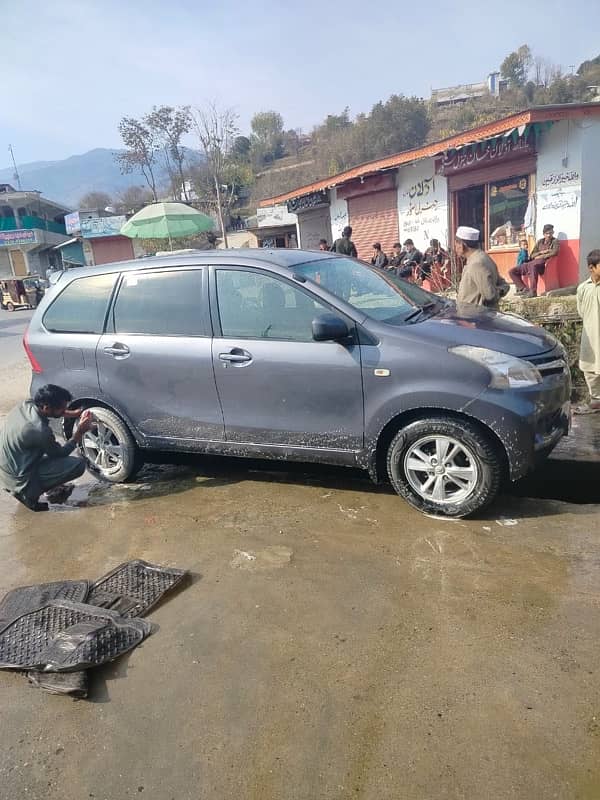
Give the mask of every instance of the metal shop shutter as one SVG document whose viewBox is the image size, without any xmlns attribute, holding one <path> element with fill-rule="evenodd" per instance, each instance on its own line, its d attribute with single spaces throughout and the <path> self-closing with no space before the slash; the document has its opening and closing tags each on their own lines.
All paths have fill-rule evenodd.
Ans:
<svg viewBox="0 0 600 800">
<path fill-rule="evenodd" d="M 123 236 L 117 236 L 115 237 L 100 238 L 91 240 L 94 257 L 94 261 L 96 265 L 133 259 L 134 255 L 133 248 L 131 240 Z"/>
<path fill-rule="evenodd" d="M 352 238 L 356 246 L 359 258 L 370 262 L 372 255 L 372 243 L 379 241 L 383 250 L 389 257 L 392 252 L 392 246 L 399 238 L 399 226 L 397 206 L 397 190 L 387 190 L 348 199 L 349 223 L 353 229 Z"/>
</svg>

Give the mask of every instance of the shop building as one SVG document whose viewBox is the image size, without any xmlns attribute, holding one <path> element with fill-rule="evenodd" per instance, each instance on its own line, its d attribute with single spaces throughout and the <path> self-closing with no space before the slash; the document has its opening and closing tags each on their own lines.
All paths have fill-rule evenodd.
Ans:
<svg viewBox="0 0 600 800">
<path fill-rule="evenodd" d="M 542 236 L 543 225 L 551 222 L 561 243 L 559 255 L 548 263 L 541 290 L 573 285 L 587 276 L 585 257 L 588 251 L 600 245 L 599 207 L 595 197 L 600 178 L 600 104 L 545 106 L 522 112 L 428 145 L 355 167 L 347 171 L 262 202 L 263 207 L 284 203 L 297 214 L 300 246 L 306 249 L 316 249 L 319 238 L 336 239 L 345 225 L 353 226 L 353 236 L 360 258 L 370 260 L 372 244 L 379 240 L 388 254 L 394 242 L 412 238 L 419 249 L 424 250 L 435 237 L 447 248 L 452 246 L 453 233 L 460 224 L 479 228 L 485 247 L 505 277 L 517 259 L 519 231 L 526 231 L 531 245 Z"/>
<path fill-rule="evenodd" d="M 101 209 L 93 209 L 74 212 L 65 218 L 67 232 L 81 242 L 84 263 L 89 266 L 128 260 L 146 254 L 139 241 L 121 235 L 120 230 L 128 218 L 124 215 L 114 215 Z"/>
<path fill-rule="evenodd" d="M 10 184 L 0 184 L 0 277 L 23 276 L 30 274 L 45 275 L 48 269 L 60 266 L 60 256 L 53 248 L 68 240 L 63 217 L 70 210 L 66 207 L 43 197 L 40 192 L 15 190 Z"/>
<path fill-rule="evenodd" d="M 258 209 L 256 216 L 249 218 L 246 222 L 246 240 L 250 237 L 249 246 L 263 248 L 298 248 L 297 215 L 289 210 L 287 204 L 282 205 L 264 206 Z"/>
</svg>

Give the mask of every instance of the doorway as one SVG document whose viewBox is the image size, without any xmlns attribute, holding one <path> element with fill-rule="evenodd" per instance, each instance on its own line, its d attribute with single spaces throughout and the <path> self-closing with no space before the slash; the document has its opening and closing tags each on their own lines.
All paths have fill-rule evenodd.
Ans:
<svg viewBox="0 0 600 800">
<path fill-rule="evenodd" d="M 27 266 L 23 251 L 14 249 L 16 250 L 10 250 L 9 253 L 12 265 L 13 273 L 16 276 L 27 276 Z"/>
<path fill-rule="evenodd" d="M 462 225 L 475 228 L 481 232 L 482 240 L 484 236 L 485 204 L 485 185 L 466 188 L 456 192 L 457 203 L 456 206 L 457 213 L 456 226 Z"/>
</svg>

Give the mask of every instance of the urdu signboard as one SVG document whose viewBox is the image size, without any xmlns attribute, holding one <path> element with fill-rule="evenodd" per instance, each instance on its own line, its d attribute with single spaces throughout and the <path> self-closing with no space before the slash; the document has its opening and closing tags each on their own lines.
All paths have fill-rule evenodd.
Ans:
<svg viewBox="0 0 600 800">
<path fill-rule="evenodd" d="M 16 246 L 36 244 L 36 234 L 35 230 L 29 229 L 19 229 L 21 230 L 0 231 L 0 247 Z"/>
<path fill-rule="evenodd" d="M 117 215 L 119 216 L 101 217 L 95 217 L 87 219 L 80 219 L 80 224 L 81 236 L 88 239 L 93 238 L 119 236 L 121 228 L 126 222 L 126 215 Z"/>
</svg>

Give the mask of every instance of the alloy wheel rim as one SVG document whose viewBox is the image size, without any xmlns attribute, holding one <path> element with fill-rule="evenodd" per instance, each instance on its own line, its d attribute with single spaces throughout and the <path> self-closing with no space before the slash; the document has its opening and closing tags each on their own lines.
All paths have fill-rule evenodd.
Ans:
<svg viewBox="0 0 600 800">
<path fill-rule="evenodd" d="M 85 456 L 93 467 L 102 473 L 108 474 L 118 471 L 123 465 L 123 447 L 114 431 L 103 422 L 98 421 L 91 431 L 86 432 L 82 441 L 82 447 Z"/>
<path fill-rule="evenodd" d="M 404 457 L 404 472 L 409 483 L 419 496 L 426 500 L 442 505 L 454 504 L 464 502 L 476 488 L 479 476 L 479 468 L 472 451 L 462 443 L 453 437 L 435 434 L 423 437 L 409 447 Z"/>
</svg>

